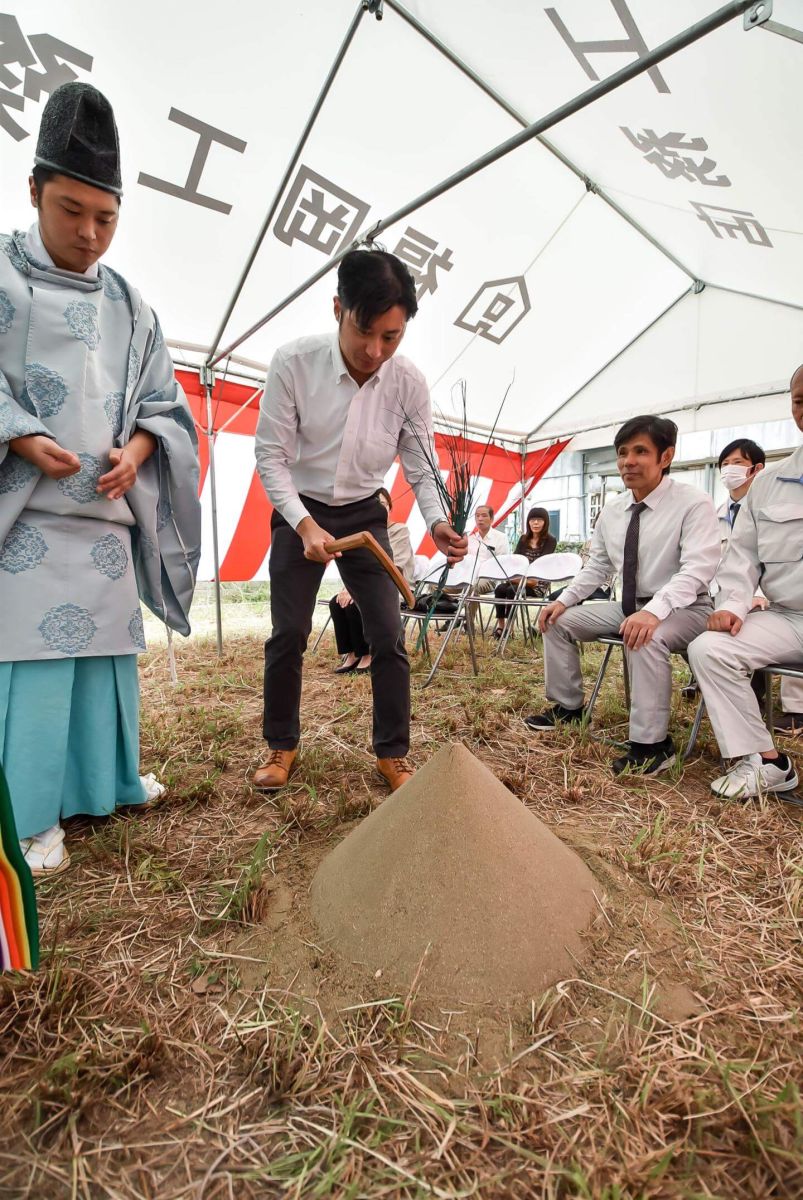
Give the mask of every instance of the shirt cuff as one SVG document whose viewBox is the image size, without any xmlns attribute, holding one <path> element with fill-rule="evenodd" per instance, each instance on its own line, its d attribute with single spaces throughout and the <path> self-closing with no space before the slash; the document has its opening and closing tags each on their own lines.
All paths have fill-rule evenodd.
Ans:
<svg viewBox="0 0 803 1200">
<path fill-rule="evenodd" d="M 655 616 L 659 621 L 663 621 L 670 615 L 673 610 L 671 603 L 659 594 L 653 597 L 640 611 L 645 611 Z"/>
<path fill-rule="evenodd" d="M 310 515 L 304 506 L 300 499 L 292 499 L 279 510 L 281 515 L 294 530 L 296 530 L 301 521 Z"/>
<path fill-rule="evenodd" d="M 558 598 L 558 602 L 562 603 L 567 608 L 577 605 L 579 601 L 578 597 L 572 589 L 567 587 L 563 590 Z"/>
<path fill-rule="evenodd" d="M 724 610 L 732 613 L 740 619 L 744 621 L 752 606 L 752 597 L 749 603 L 745 603 L 731 596 L 723 597 L 723 593 L 719 592 L 715 599 L 715 611 L 719 611 Z"/>
</svg>

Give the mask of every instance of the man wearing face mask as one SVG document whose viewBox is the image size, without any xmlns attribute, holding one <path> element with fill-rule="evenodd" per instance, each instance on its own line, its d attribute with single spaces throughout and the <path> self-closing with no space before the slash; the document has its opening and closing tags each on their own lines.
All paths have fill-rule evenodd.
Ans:
<svg viewBox="0 0 803 1200">
<path fill-rule="evenodd" d="M 749 439 L 736 439 L 724 447 L 719 456 L 718 465 L 722 482 L 729 492 L 728 500 L 723 503 L 718 510 L 724 555 L 741 505 L 758 473 L 764 469 L 766 458 L 764 450 L 755 442 Z M 782 713 L 774 717 L 774 729 L 779 732 L 793 734 L 803 731 L 803 681 L 782 677 L 780 690 Z M 764 697 L 764 676 L 760 674 L 753 678 L 754 690 L 762 706 Z M 767 607 L 767 601 L 759 590 L 753 599 L 753 609 L 763 609 Z"/>
<path fill-rule="evenodd" d="M 708 630 L 692 642 L 687 650 L 723 757 L 734 760 L 728 771 L 711 783 L 711 790 L 722 798 L 745 800 L 767 792 L 789 792 L 797 786 L 798 775 L 790 758 L 776 749 L 771 735 L 764 725 L 750 683 L 751 674 L 771 662 L 794 664 L 803 660 L 803 444 L 792 455 L 761 475 L 751 487 L 740 508 L 726 554 L 717 573 L 716 610 L 709 619 Z M 803 431 L 803 367 L 799 367 L 791 381 L 792 416 L 799 430 Z M 759 581 L 769 606 L 762 611 L 753 609 L 753 601 Z"/>
<path fill-rule="evenodd" d="M 723 553 L 727 546 L 742 501 L 746 495 L 755 477 L 765 467 L 766 457 L 764 450 L 756 443 L 749 439 L 736 439 L 724 447 L 719 456 L 718 465 L 721 480 L 729 495 L 717 511 L 722 537 Z"/>
</svg>

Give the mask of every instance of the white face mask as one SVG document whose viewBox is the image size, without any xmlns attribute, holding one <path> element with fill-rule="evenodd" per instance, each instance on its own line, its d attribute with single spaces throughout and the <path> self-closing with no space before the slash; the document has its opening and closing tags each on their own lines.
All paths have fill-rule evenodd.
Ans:
<svg viewBox="0 0 803 1200">
<path fill-rule="evenodd" d="M 737 464 L 730 464 L 723 466 L 720 470 L 720 476 L 723 484 L 729 492 L 736 490 L 746 483 L 751 469 L 745 466 Z"/>
</svg>

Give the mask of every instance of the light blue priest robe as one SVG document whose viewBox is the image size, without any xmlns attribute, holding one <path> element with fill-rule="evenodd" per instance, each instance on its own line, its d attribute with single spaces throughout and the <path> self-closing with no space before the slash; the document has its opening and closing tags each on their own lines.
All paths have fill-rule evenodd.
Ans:
<svg viewBox="0 0 803 1200">
<path fill-rule="evenodd" d="M 172 628 L 185 634 L 200 550 L 197 442 L 193 421 L 154 313 L 130 284 L 103 263 L 81 275 L 55 268 L 34 225 L 28 234 L 0 235 L 0 756 L 8 774 L 20 837 L 29 836 L 76 812 L 100 813 L 143 798 L 132 760 L 139 754 L 135 655 L 146 648 L 139 599 Z M 148 430 L 158 442 L 154 454 L 140 467 L 134 488 L 114 502 L 96 492 L 98 477 L 110 469 L 109 450 L 126 445 L 137 428 Z M 81 472 L 56 482 L 9 449 L 12 438 L 33 433 L 45 434 L 80 456 Z M 25 763 L 41 736 L 41 714 L 46 709 L 53 760 L 47 789 L 26 777 L 42 773 L 42 758 Z M 109 743 L 112 764 L 94 761 L 90 773 L 99 783 L 87 792 L 82 763 L 97 752 L 103 761 L 103 740 Z M 53 692 L 66 694 L 53 711 Z"/>
</svg>

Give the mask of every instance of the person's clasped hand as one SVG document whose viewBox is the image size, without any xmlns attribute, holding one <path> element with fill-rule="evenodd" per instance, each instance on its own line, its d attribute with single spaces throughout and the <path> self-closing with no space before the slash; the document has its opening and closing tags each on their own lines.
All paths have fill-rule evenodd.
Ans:
<svg viewBox="0 0 803 1200">
<path fill-rule="evenodd" d="M 30 462 L 49 478 L 59 480 L 80 473 L 81 463 L 78 455 L 62 447 L 53 439 L 45 435 L 29 435 L 10 440 L 9 446 L 18 456 Z"/>
<path fill-rule="evenodd" d="M 728 633 L 732 636 L 738 634 L 743 624 L 743 620 L 733 613 L 725 609 L 721 609 L 711 614 L 708 620 L 708 631 Z"/>
</svg>

